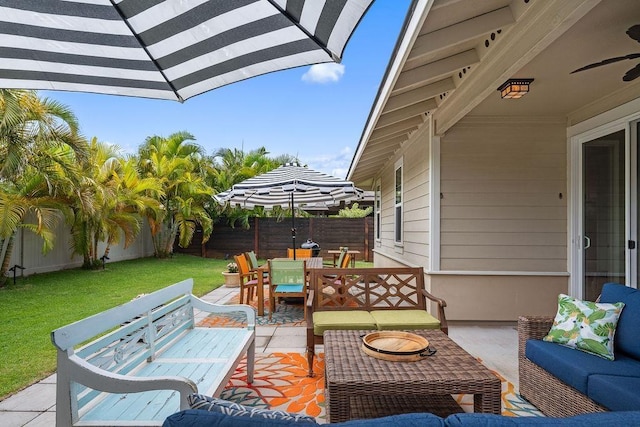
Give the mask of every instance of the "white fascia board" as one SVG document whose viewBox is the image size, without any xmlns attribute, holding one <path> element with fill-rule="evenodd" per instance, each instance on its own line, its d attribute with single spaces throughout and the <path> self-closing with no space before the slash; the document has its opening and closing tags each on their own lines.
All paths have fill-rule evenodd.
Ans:
<svg viewBox="0 0 640 427">
<path fill-rule="evenodd" d="M 358 146 L 347 175 L 347 180 L 351 179 L 355 165 L 358 163 L 366 147 L 366 142 L 369 138 L 379 117 L 384 106 L 388 99 L 402 68 L 408 57 L 411 49 L 435 0 L 418 0 L 410 21 L 404 34 L 400 45 L 393 60 L 393 63 L 381 87 L 377 101 L 373 107 Z"/>
</svg>

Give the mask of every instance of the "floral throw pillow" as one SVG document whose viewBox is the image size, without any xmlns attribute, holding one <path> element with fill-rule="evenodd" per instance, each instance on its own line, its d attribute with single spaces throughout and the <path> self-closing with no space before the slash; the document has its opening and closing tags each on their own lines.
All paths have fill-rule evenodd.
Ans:
<svg viewBox="0 0 640 427">
<path fill-rule="evenodd" d="M 198 409 L 213 412 L 219 412 L 231 416 L 258 418 L 262 418 L 289 421 L 299 423 L 316 424 L 315 418 L 305 415 L 276 410 L 271 410 L 246 406 L 218 398 L 197 394 L 188 395 L 188 399 L 191 409 Z"/>
<path fill-rule="evenodd" d="M 613 303 L 598 303 L 586 301 L 581 301 L 561 293 L 558 298 L 558 310 L 550 331 L 542 340 L 557 343 L 602 357 L 609 360 L 614 360 L 613 344 L 615 331 L 620 314 L 624 306 L 623 302 Z"/>
</svg>

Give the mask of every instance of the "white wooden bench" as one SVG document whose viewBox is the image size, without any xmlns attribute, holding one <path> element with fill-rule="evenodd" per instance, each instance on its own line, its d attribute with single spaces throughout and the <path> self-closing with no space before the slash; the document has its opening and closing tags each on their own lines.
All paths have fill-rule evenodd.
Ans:
<svg viewBox="0 0 640 427">
<path fill-rule="evenodd" d="M 142 426 L 161 425 L 167 416 L 188 407 L 187 396 L 193 392 L 218 397 L 245 354 L 247 358 L 247 381 L 253 382 L 255 354 L 255 310 L 247 305 L 218 305 L 208 303 L 192 295 L 193 279 L 189 279 L 53 331 L 52 340 L 57 349 L 57 388 L 56 417 L 58 426 Z M 194 309 L 213 313 L 243 311 L 247 318 L 247 328 L 195 328 Z"/>
</svg>

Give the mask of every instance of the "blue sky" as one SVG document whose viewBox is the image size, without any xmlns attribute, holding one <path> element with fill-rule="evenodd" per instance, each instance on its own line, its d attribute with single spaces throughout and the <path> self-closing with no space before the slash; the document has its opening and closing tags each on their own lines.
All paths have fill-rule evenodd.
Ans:
<svg viewBox="0 0 640 427">
<path fill-rule="evenodd" d="M 120 146 L 124 152 L 133 153 L 146 138 L 153 135 L 167 136 L 178 131 L 189 131 L 209 155 L 221 148 L 242 148 L 246 151 L 263 146 L 273 155 L 286 154 L 297 155 L 302 162 L 317 170 L 340 177 L 346 174 L 409 6 L 411 0 L 375 0 L 373 4 L 355 31 L 344 52 L 342 65 L 304 67 L 276 72 L 235 83 L 189 99 L 182 104 L 172 101 L 82 93 L 41 91 L 41 95 L 57 100 L 70 107 L 80 121 L 81 131 L 87 138 L 96 137 L 102 141 Z"/>
</svg>

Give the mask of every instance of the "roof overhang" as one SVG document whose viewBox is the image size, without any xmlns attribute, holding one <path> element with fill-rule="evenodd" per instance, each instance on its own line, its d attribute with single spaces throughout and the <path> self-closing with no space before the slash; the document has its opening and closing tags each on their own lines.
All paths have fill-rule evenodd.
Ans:
<svg viewBox="0 0 640 427">
<path fill-rule="evenodd" d="M 591 71 L 572 74 L 571 71 L 587 64 L 640 51 L 640 45 L 624 33 L 631 25 L 640 24 L 640 8 L 635 0 L 618 0 L 611 2 L 596 0 L 553 0 L 539 1 L 507 0 L 415 0 L 409 13 L 366 123 L 348 173 L 348 179 L 361 187 L 371 188 L 374 180 L 389 160 L 415 132 L 431 123 L 433 135 L 442 135 L 466 115 L 513 116 L 545 115 L 565 118 L 568 122 L 578 118 L 583 107 L 613 93 L 620 99 L 640 96 L 640 79 L 625 83 L 620 78 L 624 71 L 636 64 L 628 61 Z M 535 78 L 531 93 L 519 100 L 501 100 L 497 89 L 507 78 Z"/>
</svg>

